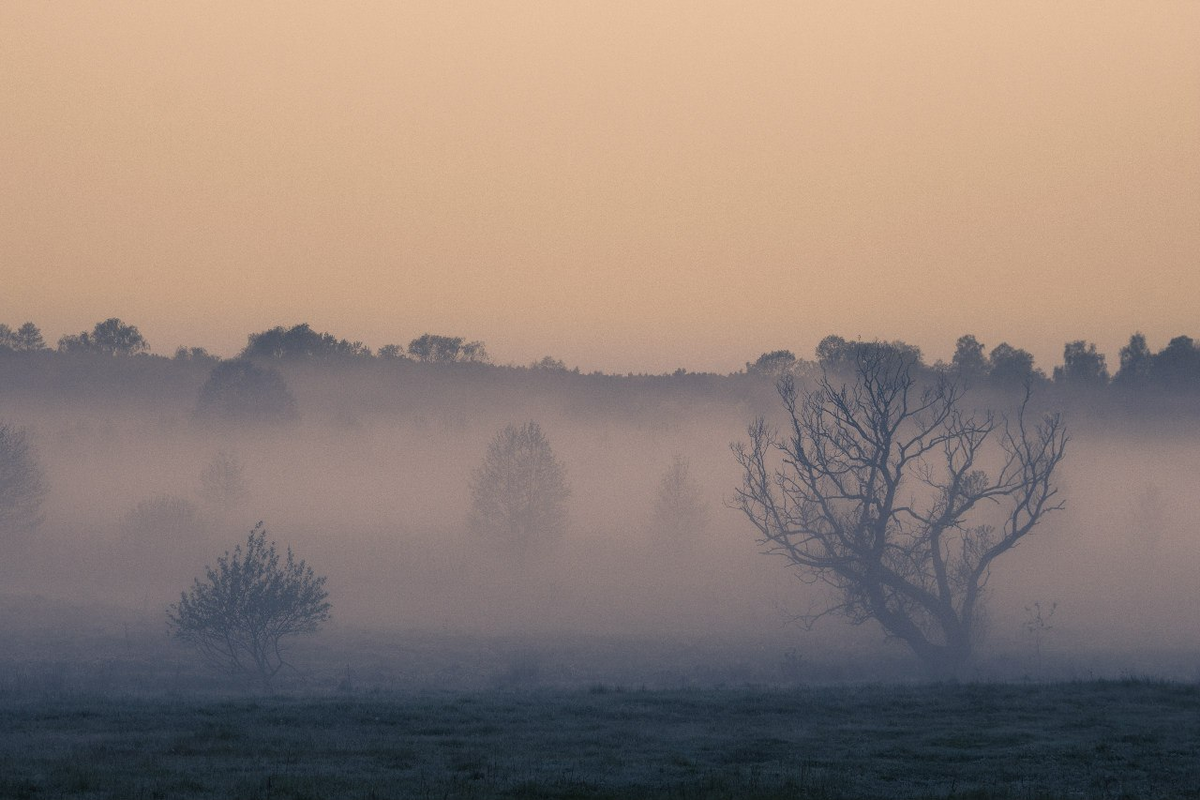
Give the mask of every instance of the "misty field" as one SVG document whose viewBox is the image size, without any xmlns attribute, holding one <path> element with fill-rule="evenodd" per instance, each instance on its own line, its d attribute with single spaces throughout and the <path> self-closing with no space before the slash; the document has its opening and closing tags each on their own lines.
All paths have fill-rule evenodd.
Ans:
<svg viewBox="0 0 1200 800">
<path fill-rule="evenodd" d="M 731 797 L 1200 797 L 1200 686 L 1125 679 L 1103 682 L 1007 684 L 875 685 L 796 689 L 638 690 L 599 685 L 582 691 L 384 694 L 204 698 L 5 693 L 0 699 L 0 797 L 53 798 Z"/>
</svg>

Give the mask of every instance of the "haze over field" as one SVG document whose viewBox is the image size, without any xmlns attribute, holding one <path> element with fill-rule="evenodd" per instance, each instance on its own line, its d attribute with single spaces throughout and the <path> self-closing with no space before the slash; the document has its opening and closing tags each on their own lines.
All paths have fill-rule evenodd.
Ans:
<svg viewBox="0 0 1200 800">
<path fill-rule="evenodd" d="M 1194 326 L 1200 272 L 1200 6 L 1191 2 L 962 4 L 504 3 L 203 4 L 6 2 L 0 6 L 0 161 L 5 178 L 0 184 L 0 320 L 37 319 L 49 341 L 109 315 L 136 321 L 159 354 L 185 344 L 232 356 L 250 331 L 303 320 L 376 347 L 434 329 L 486 340 L 497 362 L 527 363 L 548 353 L 589 371 L 735 370 L 752 354 L 781 346 L 807 354 L 826 333 L 908 341 L 943 359 L 964 331 L 1031 350 L 1043 368 L 1057 362 L 1063 342 L 1086 336 L 1111 355 L 1138 328 L 1157 345 Z"/>
<path fill-rule="evenodd" d="M 39 463 L 46 480 L 0 568 L 0 596 L 49 597 L 159 624 L 166 603 L 259 520 L 329 577 L 337 624 L 470 635 L 697 637 L 830 654 L 884 646 L 878 627 L 828 624 L 806 639 L 784 621 L 830 603 L 779 560 L 761 557 L 752 524 L 733 506 L 745 475 L 730 448 L 757 416 L 787 423 L 773 384 L 784 374 L 813 390 L 822 371 L 846 380 L 863 353 L 889 351 L 928 387 L 946 376 L 975 392 L 967 402 L 1013 414 L 1025 379 L 1036 385 L 1036 412 L 1062 410 L 1071 442 L 1053 480 L 1066 504 L 995 565 L 981 637 L 1004 659 L 1051 634 L 1072 659 L 1093 651 L 1142 653 L 1167 672 L 1166 652 L 1200 649 L 1190 592 L 1200 560 L 1195 534 L 1200 349 L 1194 340 L 1200 270 L 1200 6 L 1194 3 L 936 3 L 554 3 L 0 3 L 0 270 L 0 417 L 10 463 Z M 522 542 L 515 522 L 479 500 L 481 462 L 501 438 L 521 435 L 553 452 L 556 536 Z M 696 516 L 676 525 L 655 498 L 672 479 Z M 246 480 L 225 500 L 201 477 L 237 463 Z M 993 515 L 950 529 L 986 541 L 1004 515 Z M 1032 629 L 1034 602 L 1059 609 Z M 914 502 L 937 494 L 917 476 Z M 910 567 L 934 585 L 937 569 Z"/>
<path fill-rule="evenodd" d="M 406 685 L 475 686 L 527 674 L 528 663 L 554 665 L 534 679 L 575 685 L 590 680 L 653 682 L 894 677 L 919 674 L 910 653 L 871 622 L 856 628 L 836 614 L 806 632 L 795 619 L 829 606 L 836 593 L 761 550 L 755 529 L 730 505 L 743 477 L 730 448 L 757 414 L 784 423 L 772 376 L 753 370 L 726 376 L 687 374 L 641 377 L 587 375 L 559 368 L 513 368 L 474 363 L 431 363 L 366 355 L 259 358 L 259 369 L 276 369 L 294 399 L 295 416 L 273 421 L 199 415 L 211 375 L 243 361 L 42 351 L 0 353 L 0 421 L 25 430 L 49 487 L 39 528 L 6 536 L 0 574 L 0 630 L 8 631 L 10 659 L 47 658 L 46 653 L 102 654 L 135 631 L 143 648 L 168 648 L 161 626 L 165 608 L 258 521 L 328 579 L 335 639 L 311 640 L 335 651 L 303 658 L 319 674 L 371 665 Z M 1191 599 L 1200 557 L 1194 526 L 1200 433 L 1190 394 L 1134 393 L 1121 381 L 1084 388 L 1042 379 L 1034 411 L 1063 407 L 1071 439 L 1058 478 L 1066 505 L 993 566 L 973 669 L 1004 678 L 1043 672 L 1073 676 L 1131 671 L 1190 677 L 1200 639 Z M 506 426 L 536 421 L 566 474 L 565 528 L 519 535 L 473 522 L 475 490 L 488 448 Z M 968 408 L 986 405 L 1011 415 L 1021 388 L 985 382 L 970 390 Z M 681 501 L 660 514 L 663 480 L 680 460 L 687 466 Z M 239 479 L 224 490 L 209 477 L 226 460 L 238 463 Z M 447 637 L 431 651 L 448 666 L 434 670 L 419 659 L 428 636 Z M 908 502 L 927 503 L 931 492 L 916 476 L 903 488 Z M 1036 602 L 1048 614 L 1045 628 L 1032 629 Z M 177 647 L 161 663 L 188 662 L 186 650 Z M 365 631 L 354 648 L 329 643 Z M 462 646 L 462 637 L 511 644 Z M 995 448 L 980 465 L 996 475 Z"/>
<path fill-rule="evenodd" d="M 1199 797 L 1200 676 L 1200 1 L 519 0 L 0 1 L 0 719 L 0 797 L 523 798 Z"/>
</svg>

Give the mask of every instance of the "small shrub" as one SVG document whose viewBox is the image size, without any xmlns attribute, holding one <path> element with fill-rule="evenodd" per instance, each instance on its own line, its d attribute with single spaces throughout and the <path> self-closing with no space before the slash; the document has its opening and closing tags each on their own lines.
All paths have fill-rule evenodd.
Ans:
<svg viewBox="0 0 1200 800">
<path fill-rule="evenodd" d="M 206 568 L 206 580 L 196 579 L 191 589 L 181 594 L 179 602 L 167 608 L 168 627 L 175 637 L 196 647 L 203 659 L 211 665 L 236 675 L 257 678 L 266 689 L 282 668 L 289 665 L 284 656 L 283 639 L 296 635 L 315 632 L 328 619 L 331 606 L 324 588 L 325 576 L 319 576 L 302 560 L 297 561 L 289 547 L 282 562 L 274 542 L 267 542 L 265 526 L 261 522 L 250 532 L 246 543 L 218 558 L 216 566 Z"/>
</svg>

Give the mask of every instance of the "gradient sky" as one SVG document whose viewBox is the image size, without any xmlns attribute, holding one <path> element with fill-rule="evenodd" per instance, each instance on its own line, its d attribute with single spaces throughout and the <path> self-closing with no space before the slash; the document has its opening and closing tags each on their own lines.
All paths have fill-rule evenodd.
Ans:
<svg viewBox="0 0 1200 800">
<path fill-rule="evenodd" d="M 734 370 L 766 349 L 789 348 L 806 357 L 827 333 L 910 340 L 932 359 L 949 357 L 958 334 L 1027 347 L 1048 371 L 1068 339 L 1094 339 L 1115 365 L 1118 347 L 1139 328 L 1156 348 L 1178 333 L 1200 336 L 1200 2 L 877 3 L 605 2 L 88 3 L 5 0 L 0 15 L 0 322 L 36 321 L 51 341 L 113 315 L 138 325 L 160 354 L 187 343 L 230 356 L 253 330 L 300 321 L 376 347 L 431 331 L 485 340 L 497 362 L 527 363 L 548 353 L 590 371 Z"/>
</svg>

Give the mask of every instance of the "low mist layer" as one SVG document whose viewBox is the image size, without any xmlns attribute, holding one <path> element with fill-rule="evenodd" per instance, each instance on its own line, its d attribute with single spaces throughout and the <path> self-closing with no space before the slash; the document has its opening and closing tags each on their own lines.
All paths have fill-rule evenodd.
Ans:
<svg viewBox="0 0 1200 800">
<path fill-rule="evenodd" d="M 728 503 L 741 476 L 729 448 L 756 415 L 778 418 L 779 404 L 770 375 L 623 377 L 458 364 L 279 364 L 296 406 L 296 417 L 278 425 L 206 422 L 195 410 L 210 369 L 181 361 L 132 359 L 57 361 L 3 394 L 0 418 L 27 431 L 50 487 L 39 529 L 5 541 L 2 595 L 91 608 L 93 618 L 160 635 L 165 607 L 262 519 L 272 538 L 327 577 L 334 624 L 304 648 L 357 631 L 377 631 L 379 642 L 434 636 L 509 642 L 505 662 L 640 642 L 645 676 L 669 663 L 682 675 L 717 657 L 730 664 L 757 663 L 746 676 L 777 679 L 788 664 L 859 664 L 905 664 L 905 649 L 887 643 L 873 623 L 856 628 L 833 616 L 808 631 L 795 620 L 821 606 L 826 586 L 801 582 L 784 559 L 760 555 L 752 526 Z M 1050 395 L 1041 399 L 1065 404 L 1071 439 L 1060 477 L 1066 507 L 995 565 L 990 580 L 981 663 L 1011 675 L 1045 668 L 1179 670 L 1177 654 L 1200 649 L 1200 631 L 1189 601 L 1200 555 L 1193 523 L 1200 509 L 1189 478 L 1200 470 L 1200 431 L 1193 416 L 1170 410 L 1141 414 Z M 565 529 L 522 547 L 472 528 L 472 479 L 499 432 L 535 420 L 569 485 Z M 662 493 L 673 472 L 691 487 L 687 508 L 664 517 Z M 1011 396 L 968 392 L 980 405 L 1012 403 Z"/>
</svg>

